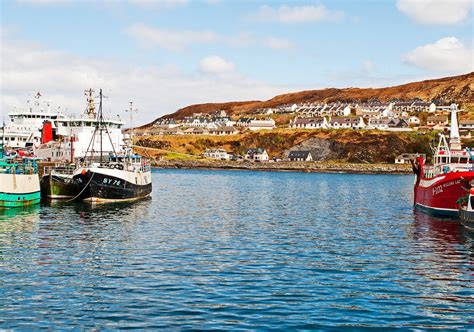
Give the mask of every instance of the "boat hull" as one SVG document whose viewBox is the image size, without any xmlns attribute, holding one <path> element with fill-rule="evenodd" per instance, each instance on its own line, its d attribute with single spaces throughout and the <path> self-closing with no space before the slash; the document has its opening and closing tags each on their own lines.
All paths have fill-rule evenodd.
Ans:
<svg viewBox="0 0 474 332">
<path fill-rule="evenodd" d="M 47 174 L 42 177 L 40 182 L 41 190 L 42 197 L 50 199 L 70 199 L 76 196 L 79 192 L 78 187 L 71 176 L 67 176 L 52 174 Z"/>
<path fill-rule="evenodd" d="M 115 202 L 132 201 L 146 197 L 152 192 L 151 176 L 151 172 L 137 173 L 114 169 L 107 169 L 93 168 L 74 175 L 74 182 L 78 185 L 79 195 L 75 198 L 87 201 L 97 203 Z"/>
<path fill-rule="evenodd" d="M 472 170 L 467 172 L 455 172 L 439 175 L 431 179 L 423 178 L 415 185 L 414 194 L 414 202 L 416 207 L 432 214 L 455 217 L 458 216 L 458 204 L 457 202 L 459 198 L 466 195 L 466 189 L 470 181 L 474 179 L 474 173 Z"/>
<path fill-rule="evenodd" d="M 34 205 L 40 203 L 41 197 L 38 174 L 0 174 L 0 208 L 13 208 Z"/>
<path fill-rule="evenodd" d="M 467 228 L 474 231 L 474 211 L 469 211 L 462 208 L 460 209 L 459 210 L 459 217 L 461 221 L 462 224 Z"/>
</svg>

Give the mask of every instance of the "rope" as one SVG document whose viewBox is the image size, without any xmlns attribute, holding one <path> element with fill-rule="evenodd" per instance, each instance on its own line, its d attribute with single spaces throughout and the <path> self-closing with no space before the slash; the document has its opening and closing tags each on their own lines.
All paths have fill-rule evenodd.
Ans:
<svg viewBox="0 0 474 332">
<path fill-rule="evenodd" d="M 66 201 L 67 202 L 71 202 L 75 200 L 86 190 L 93 178 L 95 174 L 95 172 L 94 172 L 86 185 L 81 191 L 80 193 L 71 199 Z"/>
</svg>

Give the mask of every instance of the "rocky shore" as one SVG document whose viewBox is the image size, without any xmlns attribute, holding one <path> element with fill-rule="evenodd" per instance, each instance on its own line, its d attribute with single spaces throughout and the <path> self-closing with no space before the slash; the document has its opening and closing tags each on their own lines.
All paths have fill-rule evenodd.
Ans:
<svg viewBox="0 0 474 332">
<path fill-rule="evenodd" d="M 354 173 L 377 174 L 412 174 L 411 165 L 401 164 L 369 164 L 347 163 L 334 163 L 324 162 L 320 163 L 314 162 L 246 162 L 224 161 L 198 160 L 178 160 L 163 160 L 155 162 L 153 166 L 157 168 L 172 169 L 217 169 L 240 170 L 263 171 L 285 171 L 308 172 L 337 173 Z"/>
</svg>

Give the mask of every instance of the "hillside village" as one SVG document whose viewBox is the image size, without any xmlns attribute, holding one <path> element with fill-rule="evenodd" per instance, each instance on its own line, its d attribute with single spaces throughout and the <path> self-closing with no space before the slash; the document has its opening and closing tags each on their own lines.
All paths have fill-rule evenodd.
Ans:
<svg viewBox="0 0 474 332">
<path fill-rule="evenodd" d="M 176 120 L 172 117 L 164 117 L 154 122 L 152 126 L 136 130 L 135 134 L 140 137 L 181 136 L 193 135 L 198 136 L 224 136 L 242 134 L 248 132 L 267 132 L 285 128 L 290 131 L 313 130 L 347 130 L 362 131 L 375 130 L 387 132 L 417 132 L 422 133 L 434 131 L 449 132 L 449 112 L 451 105 L 434 101 L 426 102 L 420 100 L 402 101 L 395 101 L 384 103 L 376 100 L 364 103 L 345 103 L 341 102 L 327 103 L 310 103 L 286 104 L 271 108 L 256 109 L 249 114 L 245 114 L 238 116 L 230 116 L 225 110 L 218 110 L 208 113 L 198 113 Z M 259 146 L 248 146 L 244 154 L 233 154 L 221 148 L 214 148 L 210 145 L 202 152 L 202 157 L 220 160 L 229 160 L 240 161 L 244 160 L 260 162 L 269 161 L 282 161 L 281 157 L 275 156 L 271 158 L 266 150 Z M 310 150 L 295 149 L 285 156 L 285 161 L 312 161 L 318 159 Z M 474 128 L 474 120 L 466 119 L 461 119 L 459 124 L 461 137 L 465 139 L 471 139 Z M 395 157 L 393 163 L 407 163 L 417 155 L 404 153 Z"/>
<path fill-rule="evenodd" d="M 232 117 L 222 110 L 217 110 L 211 113 L 196 113 L 181 120 L 164 117 L 154 122 L 152 126 L 135 131 L 137 135 L 231 135 L 247 130 L 269 130 L 286 127 L 294 129 L 365 129 L 395 131 L 432 130 L 449 130 L 449 110 L 451 105 L 416 100 L 408 102 L 396 102 L 388 103 L 372 102 L 359 104 L 353 103 L 305 103 L 289 105 L 282 105 L 274 108 L 258 109 L 248 115 Z M 471 132 L 474 128 L 472 120 L 460 120 L 461 136 L 471 138 Z M 278 123 L 274 119 L 283 114 L 287 115 L 289 120 L 285 123 Z"/>
</svg>

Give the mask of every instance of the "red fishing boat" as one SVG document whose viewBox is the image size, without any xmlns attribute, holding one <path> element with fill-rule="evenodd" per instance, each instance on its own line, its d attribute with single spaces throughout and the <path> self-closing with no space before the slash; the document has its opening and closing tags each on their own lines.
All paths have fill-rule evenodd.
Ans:
<svg viewBox="0 0 474 332">
<path fill-rule="evenodd" d="M 456 105 L 451 105 L 451 127 L 449 139 L 449 144 L 444 135 L 440 134 L 439 142 L 433 154 L 433 164 L 426 164 L 423 158 L 419 157 L 413 165 L 413 170 L 416 175 L 416 179 L 414 187 L 414 203 L 415 207 L 434 214 L 442 215 L 457 216 L 458 212 L 458 205 L 457 200 L 461 197 L 465 196 L 468 189 L 474 182 L 474 166 L 472 154 L 468 149 L 463 149 L 461 145 L 457 117 L 458 112 Z"/>
</svg>

